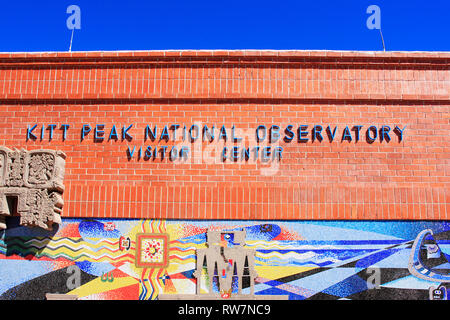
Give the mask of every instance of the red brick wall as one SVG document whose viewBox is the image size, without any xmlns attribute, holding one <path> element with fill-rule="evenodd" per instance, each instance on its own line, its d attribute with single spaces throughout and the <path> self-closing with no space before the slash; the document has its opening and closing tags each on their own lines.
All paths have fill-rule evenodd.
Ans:
<svg viewBox="0 0 450 320">
<path fill-rule="evenodd" d="M 446 219 L 450 208 L 449 176 L 450 172 L 450 53 L 396 53 L 237 51 L 193 52 L 125 52 L 0 54 L 0 145 L 29 149 L 51 148 L 63 150 L 67 155 L 64 217 L 153 217 L 175 219 L 193 218 L 222 219 Z M 284 149 L 282 160 L 264 164 L 259 161 L 237 162 L 210 162 L 201 152 L 186 162 L 127 158 L 127 147 L 174 145 L 173 141 L 156 143 L 143 139 L 146 125 L 161 127 L 175 123 L 182 124 L 216 125 L 216 140 L 220 126 L 225 125 L 230 135 L 232 124 L 239 130 L 248 130 L 249 138 L 258 125 L 307 125 L 310 139 L 312 125 L 339 126 L 334 141 L 330 143 L 325 133 L 323 141 L 279 143 Z M 82 142 L 80 135 L 82 124 L 105 124 L 106 139 L 114 123 L 120 137 L 122 126 L 133 124 L 130 134 L 134 137 L 132 141 L 94 141 L 92 130 Z M 370 125 L 406 128 L 401 143 L 392 132 L 390 143 L 378 140 L 370 145 L 364 138 L 365 129 Z M 342 128 L 363 125 L 359 142 L 341 141 Z M 57 124 L 52 141 L 48 141 L 48 129 L 43 141 L 39 137 L 42 124 Z M 33 132 L 38 139 L 26 141 L 27 126 L 39 125 Z M 66 141 L 62 140 L 61 124 L 70 124 Z M 190 145 L 208 149 L 208 141 Z"/>
</svg>

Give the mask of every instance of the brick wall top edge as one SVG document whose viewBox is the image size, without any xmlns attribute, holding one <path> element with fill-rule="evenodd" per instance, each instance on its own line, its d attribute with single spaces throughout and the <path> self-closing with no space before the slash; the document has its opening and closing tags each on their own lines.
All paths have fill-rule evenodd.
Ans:
<svg viewBox="0 0 450 320">
<path fill-rule="evenodd" d="M 271 59 L 274 61 L 295 61 L 301 59 L 305 61 L 312 59 L 318 59 L 341 61 L 380 61 L 418 63 L 438 61 L 441 63 L 450 63 L 450 52 L 404 52 L 406 51 L 392 52 L 360 51 L 328 51 L 278 50 L 185 50 L 175 51 L 170 50 L 166 51 L 91 51 L 69 52 L 0 52 L 0 60 L 7 63 L 20 61 L 32 63 L 42 61 L 57 61 L 63 59 L 67 62 L 74 61 L 81 62 L 92 59 L 109 61 L 126 60 L 132 60 L 141 61 L 145 59 L 177 60 L 178 57 L 181 60 L 188 58 L 193 59 L 219 59 L 225 57 L 229 59 L 243 59 L 264 60 Z"/>
</svg>

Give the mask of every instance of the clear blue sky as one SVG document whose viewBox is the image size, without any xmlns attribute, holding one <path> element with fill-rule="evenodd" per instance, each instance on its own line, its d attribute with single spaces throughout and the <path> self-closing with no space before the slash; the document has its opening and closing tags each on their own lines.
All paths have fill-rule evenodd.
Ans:
<svg viewBox="0 0 450 320">
<path fill-rule="evenodd" d="M 329 1 L 319 0 L 303 1 L 299 0 L 253 1 L 238 0 L 219 1 L 211 0 L 193 1 L 111 0 L 107 1 L 81 0 L 66 1 L 62 0 L 45 1 L 17 0 L 2 2 L 0 6 L 0 52 L 29 51 L 68 51 L 71 33 L 66 26 L 66 21 L 69 16 L 66 12 L 67 7 L 73 3 L 81 8 L 81 30 L 75 30 L 72 51 L 115 50 L 204 49 L 302 49 L 355 50 L 383 50 L 379 31 L 366 28 L 366 21 L 369 16 L 365 11 L 368 6 L 374 4 L 381 8 L 381 26 L 387 51 L 450 51 L 450 0 L 343 0 Z"/>
</svg>

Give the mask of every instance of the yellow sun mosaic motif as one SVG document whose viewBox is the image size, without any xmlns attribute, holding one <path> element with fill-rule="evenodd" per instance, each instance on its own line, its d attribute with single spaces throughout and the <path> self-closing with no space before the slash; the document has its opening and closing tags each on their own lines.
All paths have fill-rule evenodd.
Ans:
<svg viewBox="0 0 450 320">
<path fill-rule="evenodd" d="M 163 268 L 168 265 L 168 248 L 169 238 L 168 234 L 160 234 L 152 233 L 144 234 L 140 233 L 142 234 L 137 234 L 136 241 L 136 252 L 137 250 L 136 259 L 136 267 L 141 268 L 150 268 L 154 267 Z"/>
</svg>

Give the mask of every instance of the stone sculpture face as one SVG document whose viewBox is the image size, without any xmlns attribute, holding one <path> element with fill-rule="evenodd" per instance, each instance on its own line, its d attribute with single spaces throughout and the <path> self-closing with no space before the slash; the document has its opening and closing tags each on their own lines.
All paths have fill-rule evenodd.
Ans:
<svg viewBox="0 0 450 320">
<path fill-rule="evenodd" d="M 60 215 L 62 211 L 63 204 L 62 195 L 64 191 L 63 181 L 64 177 L 66 155 L 62 152 L 51 150 L 37 150 L 33 151 L 19 150 L 11 150 L 4 147 L 0 147 L 0 229 L 6 228 L 4 221 L 5 217 L 15 213 L 10 211 L 7 199 L 13 197 L 17 199 L 17 214 L 20 215 L 20 224 L 25 226 L 38 227 L 51 230 L 54 223 L 61 223 Z"/>
</svg>

